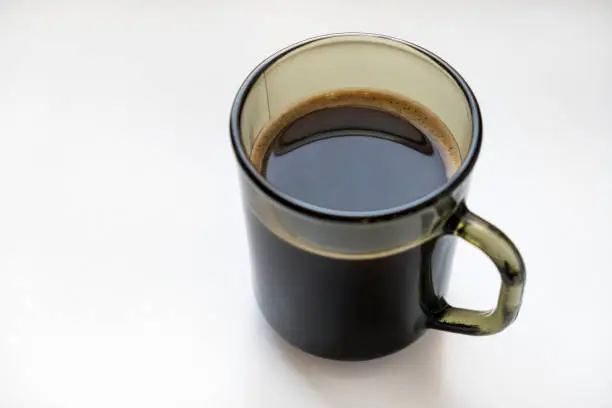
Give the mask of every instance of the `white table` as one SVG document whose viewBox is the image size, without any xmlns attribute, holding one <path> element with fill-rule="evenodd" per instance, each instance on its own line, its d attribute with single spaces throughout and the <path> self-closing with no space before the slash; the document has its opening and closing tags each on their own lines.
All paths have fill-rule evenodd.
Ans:
<svg viewBox="0 0 612 408">
<path fill-rule="evenodd" d="M 231 2 L 197 1 L 89 1 L 24 2 L 0 0 L 0 407 L 116 408 L 121 407 L 447 407 L 451 408 L 612 407 L 612 339 L 610 304 L 612 237 L 612 3 L 604 1 L 455 2 L 335 0 Z M 442 56 L 463 74 L 479 97 L 485 120 L 485 140 L 468 201 L 473 210 L 496 223 L 514 239 L 524 254 L 529 273 L 523 309 L 516 323 L 501 335 L 479 338 L 432 332 L 400 353 L 371 362 L 345 363 L 317 359 L 287 346 L 264 324 L 251 295 L 248 257 L 235 167 L 227 133 L 229 105 L 242 79 L 259 60 L 279 48 L 308 36 L 335 31 L 379 31 L 421 44 Z M 470 307 L 489 307 L 495 302 L 498 279 L 489 261 L 473 247 L 460 243 L 449 300 Z"/>
</svg>

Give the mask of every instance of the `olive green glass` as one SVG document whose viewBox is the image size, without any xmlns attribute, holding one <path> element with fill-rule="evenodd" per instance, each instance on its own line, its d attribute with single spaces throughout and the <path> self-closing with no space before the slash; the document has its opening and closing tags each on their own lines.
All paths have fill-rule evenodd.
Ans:
<svg viewBox="0 0 612 408">
<path fill-rule="evenodd" d="M 252 259 L 255 293 L 263 314 L 280 335 L 303 350 L 325 357 L 344 359 L 368 359 L 393 352 L 412 342 L 427 328 L 476 335 L 494 334 L 508 327 L 519 313 L 525 281 L 525 266 L 516 247 L 502 231 L 468 210 L 465 202 L 470 176 L 479 153 L 482 139 L 482 122 L 477 102 L 466 82 L 451 66 L 427 50 L 401 40 L 374 34 L 335 34 L 310 39 L 277 52 L 259 65 L 247 78 L 238 92 L 231 111 L 230 133 L 239 168 Z M 368 89 L 389 92 L 417 101 L 436 114 L 451 132 L 459 149 L 461 165 L 443 187 L 414 202 L 379 211 L 357 212 L 324 209 L 291 197 L 273 186 L 258 172 L 250 159 L 252 148 L 266 126 L 302 101 L 323 93 L 353 89 Z M 471 310 L 450 305 L 444 300 L 456 238 L 461 238 L 481 249 L 492 261 L 502 278 L 496 309 L 486 311 Z M 325 271 L 307 270 L 302 253 L 337 266 Z M 369 295 L 370 320 L 359 317 L 363 306 L 355 299 Z M 294 261 L 282 263 L 275 256 L 275 251 L 290 247 Z M 404 268 L 387 269 L 399 259 L 409 260 Z M 261 231 L 271 234 L 276 241 L 261 241 Z M 365 261 L 367 273 L 356 267 Z M 401 307 L 406 310 L 389 312 L 392 307 Z M 359 294 L 351 289 L 359 286 Z M 397 287 L 407 288 L 403 294 Z"/>
</svg>

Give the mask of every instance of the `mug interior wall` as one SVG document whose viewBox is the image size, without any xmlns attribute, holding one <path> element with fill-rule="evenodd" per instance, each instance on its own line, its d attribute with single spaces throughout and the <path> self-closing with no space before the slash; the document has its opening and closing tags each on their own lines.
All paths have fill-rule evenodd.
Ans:
<svg viewBox="0 0 612 408">
<path fill-rule="evenodd" d="M 465 160 L 472 141 L 472 120 L 469 104 L 462 89 L 448 72 L 428 56 L 412 46 L 383 37 L 350 35 L 324 38 L 291 50 L 267 67 L 255 81 L 246 97 L 241 113 L 240 129 L 242 145 L 248 156 L 265 126 L 302 101 L 323 94 L 341 90 L 359 89 L 372 90 L 394 93 L 420 103 L 438 116 L 455 138 L 461 158 Z"/>
</svg>

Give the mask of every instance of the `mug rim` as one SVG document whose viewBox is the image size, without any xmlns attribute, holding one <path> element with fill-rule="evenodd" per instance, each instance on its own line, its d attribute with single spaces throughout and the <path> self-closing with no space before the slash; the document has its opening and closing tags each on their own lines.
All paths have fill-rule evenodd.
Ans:
<svg viewBox="0 0 612 408">
<path fill-rule="evenodd" d="M 475 96 L 467 83 L 459 73 L 449 64 L 437 55 L 426 49 L 415 44 L 394 37 L 381 34 L 354 32 L 334 33 L 309 38 L 291 45 L 276 52 L 268 57 L 254 68 L 242 83 L 232 103 L 229 127 L 233 150 L 242 168 L 253 183 L 271 199 L 293 210 L 306 215 L 332 221 L 353 222 L 372 222 L 388 220 L 409 215 L 433 204 L 441 198 L 451 194 L 470 174 L 481 148 L 482 140 L 482 120 L 479 106 Z M 282 57 L 306 45 L 319 41 L 337 37 L 375 37 L 399 43 L 412 48 L 428 57 L 449 74 L 461 89 L 468 103 L 472 120 L 472 139 L 467 155 L 455 173 L 445 184 L 422 197 L 408 203 L 386 209 L 369 211 L 347 211 L 330 209 L 311 204 L 293 197 L 276 188 L 269 182 L 256 170 L 245 151 L 240 137 L 241 115 L 243 106 L 247 96 L 259 77 L 271 66 Z"/>
</svg>

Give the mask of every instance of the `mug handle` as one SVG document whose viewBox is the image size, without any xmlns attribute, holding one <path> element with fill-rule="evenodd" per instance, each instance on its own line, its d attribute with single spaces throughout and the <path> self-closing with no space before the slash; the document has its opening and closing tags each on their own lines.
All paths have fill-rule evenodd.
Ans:
<svg viewBox="0 0 612 408">
<path fill-rule="evenodd" d="M 463 203 L 448 221 L 445 226 L 445 234 L 458 236 L 480 249 L 492 260 L 501 276 L 501 285 L 496 309 L 488 311 L 480 311 L 450 306 L 442 297 L 441 302 L 442 306 L 439 310 L 429 315 L 427 327 L 450 332 L 473 335 L 489 335 L 497 333 L 509 326 L 515 319 L 520 309 L 526 276 L 524 262 L 518 250 L 509 238 L 496 227 L 468 210 Z"/>
</svg>

